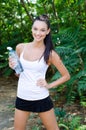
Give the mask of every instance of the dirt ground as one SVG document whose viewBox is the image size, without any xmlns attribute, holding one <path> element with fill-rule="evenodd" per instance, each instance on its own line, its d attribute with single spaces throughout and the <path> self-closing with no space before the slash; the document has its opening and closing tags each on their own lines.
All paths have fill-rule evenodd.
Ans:
<svg viewBox="0 0 86 130">
<path fill-rule="evenodd" d="M 14 120 L 14 106 L 16 94 L 17 85 L 17 81 L 18 79 L 14 76 L 15 77 L 6 78 L 0 77 L 0 130 L 14 130 L 13 124 Z M 39 125 L 37 126 L 41 126 L 41 129 L 40 130 L 45 130 L 36 112 L 34 115 L 32 112 L 29 121 L 28 119 L 27 130 L 36 130 L 35 127 L 35 126 Z M 85 110 L 82 108 L 74 106 L 75 107 L 68 106 L 70 107 L 66 108 L 66 110 L 74 114 L 74 113 L 78 113 L 79 115 L 83 116 L 83 121 L 85 120 L 86 110 Z M 38 130 L 40 129 L 36 129 Z"/>
</svg>

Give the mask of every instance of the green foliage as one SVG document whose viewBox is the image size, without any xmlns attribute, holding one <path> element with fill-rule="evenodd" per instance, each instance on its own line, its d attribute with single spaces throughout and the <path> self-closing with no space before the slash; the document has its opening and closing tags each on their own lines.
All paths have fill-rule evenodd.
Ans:
<svg viewBox="0 0 86 130">
<path fill-rule="evenodd" d="M 64 86 L 66 85 L 66 93 L 67 91 L 66 96 L 66 98 L 68 103 L 73 103 L 77 97 L 78 95 L 80 98 L 80 102 L 81 104 L 85 104 L 86 100 L 85 99 L 86 93 L 85 95 L 86 89 L 86 65 L 85 61 L 86 63 L 85 57 L 86 51 L 85 44 L 86 46 L 86 41 L 84 41 L 85 35 L 81 34 L 80 33 L 81 28 L 82 30 L 82 26 L 79 26 L 77 29 L 71 28 L 70 27 L 61 31 L 60 30 L 57 36 L 58 37 L 55 49 L 56 51 L 61 57 L 64 63 L 68 69 L 70 73 L 71 77 L 70 81 L 67 82 Z M 52 80 L 55 80 L 59 78 L 59 74 L 57 71 L 54 76 L 53 75 Z M 63 84 L 62 87 L 63 89 Z M 58 92 L 58 87 L 57 90 Z M 85 103 L 82 103 L 83 102 Z"/>
<path fill-rule="evenodd" d="M 60 108 L 55 108 L 55 115 L 59 117 L 57 118 L 64 118 L 66 114 L 66 111 L 64 109 Z"/>
<path fill-rule="evenodd" d="M 9 69 L 8 64 L 8 59 L 7 61 L 8 57 L 7 50 L 7 46 L 12 46 L 15 50 L 16 45 L 19 43 L 30 41 L 32 39 L 31 34 L 31 28 L 30 30 L 31 22 L 33 22 L 29 19 L 28 21 L 28 17 L 27 17 L 23 8 L 20 2 L 19 2 L 15 0 L 11 1 L 8 2 L 6 1 L 1 1 L 0 4 L 0 12 L 2 12 L 0 18 L 0 46 L 1 46 L 0 49 L 0 74 L 7 76 L 9 76 L 13 71 Z"/>
<path fill-rule="evenodd" d="M 80 124 L 81 118 L 82 117 L 71 115 L 73 114 L 67 114 L 65 110 L 61 108 L 55 108 L 55 113 L 57 118 L 57 122 L 58 122 L 60 128 L 64 128 L 66 130 L 75 130 L 73 129 L 78 128 L 78 126 L 82 125 Z"/>
<path fill-rule="evenodd" d="M 86 125 L 81 125 L 83 126 L 78 127 L 76 130 L 86 130 Z"/>
<path fill-rule="evenodd" d="M 34 130 L 40 130 L 39 126 L 35 126 L 31 129 Z"/>
<path fill-rule="evenodd" d="M 86 125 L 82 125 L 76 129 L 74 130 L 86 130 Z"/>
</svg>

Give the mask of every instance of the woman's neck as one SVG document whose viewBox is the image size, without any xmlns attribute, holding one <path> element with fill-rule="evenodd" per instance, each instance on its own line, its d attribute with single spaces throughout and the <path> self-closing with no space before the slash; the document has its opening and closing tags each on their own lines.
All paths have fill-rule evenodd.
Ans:
<svg viewBox="0 0 86 130">
<path fill-rule="evenodd" d="M 33 41 L 32 44 L 33 48 L 34 47 L 40 48 L 45 47 L 44 42 L 39 42 Z"/>
</svg>

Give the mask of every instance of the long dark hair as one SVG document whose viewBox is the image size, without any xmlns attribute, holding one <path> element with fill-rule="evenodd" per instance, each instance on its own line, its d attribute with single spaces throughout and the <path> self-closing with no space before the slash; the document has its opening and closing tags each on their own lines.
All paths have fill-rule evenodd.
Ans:
<svg viewBox="0 0 86 130">
<path fill-rule="evenodd" d="M 46 63 L 48 62 L 49 58 L 49 56 L 51 52 L 53 49 L 53 45 L 50 31 L 46 36 L 44 40 L 45 48 L 44 54 L 42 55 L 44 55 L 44 59 Z M 34 19 L 33 24 L 36 20 L 43 21 L 47 24 L 48 30 L 50 27 L 50 22 L 48 16 L 43 14 L 43 15 L 38 16 Z"/>
</svg>

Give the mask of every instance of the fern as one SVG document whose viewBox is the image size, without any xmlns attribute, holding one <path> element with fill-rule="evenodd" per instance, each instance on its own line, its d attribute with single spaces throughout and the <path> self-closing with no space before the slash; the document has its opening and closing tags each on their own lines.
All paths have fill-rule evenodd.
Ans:
<svg viewBox="0 0 86 130">
<path fill-rule="evenodd" d="M 81 117 L 79 116 L 75 116 L 71 114 L 66 113 L 66 111 L 62 108 L 55 108 L 55 114 L 57 118 L 57 122 L 58 122 L 60 128 L 64 128 L 64 130 L 74 130 L 80 126 L 81 124 L 80 125 L 81 119 Z"/>
<path fill-rule="evenodd" d="M 74 130 L 86 130 L 86 125 L 82 125 L 80 126 L 76 129 Z"/>
<path fill-rule="evenodd" d="M 81 30 L 82 26 L 80 26 L 82 25 L 78 26 L 78 28 L 71 28 L 71 27 L 64 30 L 65 29 L 60 30 L 60 31 L 57 36 L 56 46 L 55 48 L 56 52 L 60 55 L 64 63 L 68 69 L 70 73 L 71 77 L 71 78 L 66 84 L 67 88 L 66 86 L 67 93 L 66 94 L 66 98 L 68 102 L 72 102 L 72 104 L 75 100 L 77 96 L 80 96 L 80 99 L 83 99 L 84 96 L 83 93 L 84 92 L 86 91 L 86 75 L 85 77 L 86 73 L 85 69 L 86 63 L 86 56 L 85 58 L 86 52 L 86 42 L 85 38 L 86 34 L 86 31 L 83 30 L 81 35 Z M 54 80 L 57 78 L 59 78 L 58 72 L 56 72 L 54 76 L 51 78 Z M 80 100 L 80 102 L 82 101 L 84 100 Z M 57 90 L 58 92 L 58 89 Z"/>
<path fill-rule="evenodd" d="M 37 126 L 35 126 L 31 129 L 34 130 L 39 130 L 41 129 Z"/>
<path fill-rule="evenodd" d="M 68 125 L 69 125 L 69 129 L 72 130 L 73 130 L 79 126 L 80 126 L 81 117 L 77 116 L 73 116 L 75 117 L 72 117 L 72 119 Z"/>
</svg>

